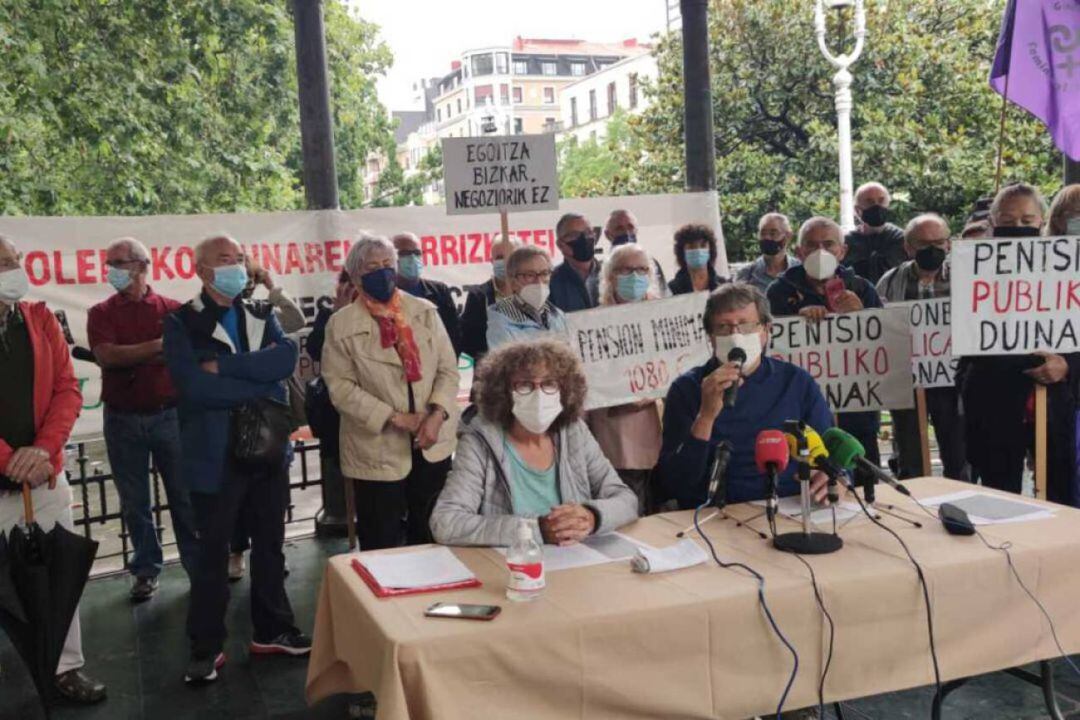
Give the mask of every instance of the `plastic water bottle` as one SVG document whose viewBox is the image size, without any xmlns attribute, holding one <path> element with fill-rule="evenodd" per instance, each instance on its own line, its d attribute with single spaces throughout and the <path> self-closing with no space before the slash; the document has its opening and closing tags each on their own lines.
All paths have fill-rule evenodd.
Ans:
<svg viewBox="0 0 1080 720">
<path fill-rule="evenodd" d="M 519 526 L 516 539 L 510 547 L 507 556 L 509 580 L 506 592 L 507 598 L 514 601 L 530 601 L 541 595 L 545 587 L 545 579 L 542 548 L 534 539 L 531 527 L 528 522 L 522 521 Z"/>
</svg>

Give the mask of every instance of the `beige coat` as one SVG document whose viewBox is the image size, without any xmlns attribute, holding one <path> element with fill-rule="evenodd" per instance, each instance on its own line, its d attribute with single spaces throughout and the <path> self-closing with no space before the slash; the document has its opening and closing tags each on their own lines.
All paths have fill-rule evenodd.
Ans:
<svg viewBox="0 0 1080 720">
<path fill-rule="evenodd" d="M 380 481 L 400 481 L 409 474 L 412 463 L 412 436 L 387 425 L 394 412 L 409 412 L 408 393 L 403 366 L 394 347 L 382 348 L 378 323 L 359 300 L 333 314 L 327 326 L 322 361 L 322 372 L 334 405 L 340 414 L 340 461 L 343 474 L 349 478 Z M 459 382 L 457 360 L 447 333 L 433 303 L 401 292 L 401 306 L 407 322 L 411 326 L 420 354 L 422 377 L 413 387 L 417 412 L 425 412 L 429 404 L 437 404 L 450 413 L 435 445 L 423 452 L 425 459 L 434 463 L 449 457 L 455 449 L 459 412 L 456 401 Z"/>
</svg>

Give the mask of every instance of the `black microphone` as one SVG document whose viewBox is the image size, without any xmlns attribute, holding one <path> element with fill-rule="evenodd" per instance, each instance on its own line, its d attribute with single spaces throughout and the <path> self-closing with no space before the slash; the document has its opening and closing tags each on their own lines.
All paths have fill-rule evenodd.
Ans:
<svg viewBox="0 0 1080 720">
<path fill-rule="evenodd" d="M 713 505 L 721 485 L 721 482 L 731 457 L 732 447 L 731 443 L 725 440 L 717 444 L 714 450 L 713 459 L 710 471 L 708 490 L 708 504 Z M 725 502 L 721 502 L 721 507 Z"/>
<path fill-rule="evenodd" d="M 723 407 L 727 409 L 735 406 L 739 384 L 738 380 L 725 390 L 723 396 Z M 745 351 L 741 348 L 735 347 L 730 350 L 727 356 L 727 362 L 733 362 L 738 363 L 739 372 L 741 377 L 742 368 L 747 359 Z"/>
<path fill-rule="evenodd" d="M 857 456 L 854 461 L 855 469 L 865 477 L 871 477 L 875 480 L 885 483 L 900 493 L 906 496 L 910 496 L 910 491 L 893 477 L 888 473 L 875 464 L 867 460 L 862 456 Z"/>
</svg>

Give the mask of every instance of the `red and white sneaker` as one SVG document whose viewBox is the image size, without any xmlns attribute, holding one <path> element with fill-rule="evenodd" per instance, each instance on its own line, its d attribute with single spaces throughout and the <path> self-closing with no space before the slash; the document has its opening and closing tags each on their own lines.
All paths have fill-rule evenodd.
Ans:
<svg viewBox="0 0 1080 720">
<path fill-rule="evenodd" d="M 215 656 L 198 659 L 194 658 L 190 659 L 185 675 L 185 682 L 189 684 L 205 684 L 213 682 L 217 679 L 219 670 L 223 667 L 226 661 L 226 656 L 222 651 Z"/>
<path fill-rule="evenodd" d="M 310 638 L 297 630 L 281 634 L 269 642 L 261 642 L 253 640 L 250 645 L 250 653 L 260 655 L 272 655 L 277 654 L 295 656 L 305 656 L 310 653 L 312 642 Z"/>
</svg>

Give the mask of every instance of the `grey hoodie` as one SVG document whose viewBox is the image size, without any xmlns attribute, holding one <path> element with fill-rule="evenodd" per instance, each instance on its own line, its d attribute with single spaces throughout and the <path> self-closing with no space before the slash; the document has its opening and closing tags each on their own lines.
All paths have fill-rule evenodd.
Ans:
<svg viewBox="0 0 1080 720">
<path fill-rule="evenodd" d="M 452 469 L 432 513 L 431 528 L 435 541 L 447 545 L 508 546 L 514 541 L 521 518 L 514 515 L 509 480 L 512 466 L 504 445 L 504 432 L 498 425 L 478 416 L 460 438 Z M 557 475 L 563 503 L 580 503 L 593 509 L 598 515 L 596 534 L 610 532 L 636 519 L 638 502 L 635 493 L 623 483 L 600 449 L 584 421 L 578 420 L 556 434 L 558 466 Z M 527 518 L 537 542 L 542 542 L 537 518 Z"/>
</svg>

